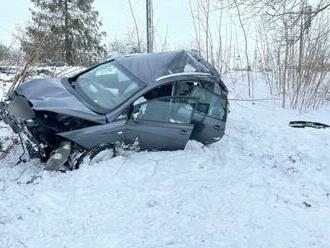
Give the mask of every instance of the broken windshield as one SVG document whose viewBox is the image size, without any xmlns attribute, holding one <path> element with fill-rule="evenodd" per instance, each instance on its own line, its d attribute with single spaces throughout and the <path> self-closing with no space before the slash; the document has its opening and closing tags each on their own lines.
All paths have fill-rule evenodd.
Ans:
<svg viewBox="0 0 330 248">
<path fill-rule="evenodd" d="M 75 88 L 83 97 L 87 98 L 94 103 L 105 109 L 110 110 L 121 104 L 134 94 L 144 87 L 136 80 L 130 77 L 124 72 L 116 65 L 111 62 L 109 63 L 103 64 L 91 70 L 86 72 L 79 76 L 75 82 Z"/>
</svg>

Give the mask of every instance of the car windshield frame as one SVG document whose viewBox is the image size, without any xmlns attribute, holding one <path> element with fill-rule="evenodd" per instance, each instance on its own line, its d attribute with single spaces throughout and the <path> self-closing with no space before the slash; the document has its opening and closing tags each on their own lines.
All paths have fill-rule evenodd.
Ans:
<svg viewBox="0 0 330 248">
<path fill-rule="evenodd" d="M 80 73 L 73 77 L 68 80 L 75 93 L 78 95 L 81 100 L 85 102 L 92 107 L 93 111 L 103 114 L 107 114 L 111 112 L 122 105 L 131 98 L 146 87 L 147 85 L 140 80 L 131 73 L 125 68 L 114 60 L 112 60 L 101 64 L 97 65 L 86 70 Z M 97 70 L 101 69 L 107 65 L 112 66 L 117 70 L 125 77 L 131 81 L 131 82 L 136 84 L 137 88 L 119 102 L 111 106 L 105 106 L 98 103 L 94 100 L 97 100 L 87 93 L 80 85 L 78 80 L 87 74 L 92 74 L 97 72 Z M 90 85 L 94 83 L 90 82 Z"/>
</svg>

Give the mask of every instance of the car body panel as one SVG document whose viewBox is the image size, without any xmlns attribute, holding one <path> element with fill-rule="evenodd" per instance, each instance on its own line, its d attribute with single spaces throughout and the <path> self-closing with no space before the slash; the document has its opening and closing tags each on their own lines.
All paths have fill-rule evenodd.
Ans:
<svg viewBox="0 0 330 248">
<path fill-rule="evenodd" d="M 10 101 L 8 105 L 8 111 L 15 117 L 20 120 L 30 120 L 34 118 L 35 117 L 35 113 L 31 108 L 28 101 L 25 97 L 21 96 L 17 96 Z"/>
<path fill-rule="evenodd" d="M 167 123 L 152 121 L 140 120 L 138 121 L 130 120 L 127 125 L 127 129 L 125 135 L 126 142 L 131 144 L 137 141 L 141 150 L 173 150 L 184 149 L 188 140 L 189 140 L 191 134 L 194 126 L 193 124 L 171 123 Z"/>
<path fill-rule="evenodd" d="M 77 97 L 67 90 L 67 89 L 63 83 L 63 79 L 55 78 L 45 79 L 34 80 L 28 81 L 18 86 L 16 90 L 17 94 L 26 97 L 31 104 L 33 105 L 33 109 L 37 111 L 48 111 L 76 117 L 102 124 L 102 123 L 106 123 L 106 119 L 104 115 L 101 115 L 91 110 L 81 101 Z"/>
<path fill-rule="evenodd" d="M 191 138 L 204 144 L 210 144 L 215 142 L 221 139 L 224 134 L 227 116 L 227 110 L 228 100 L 223 96 L 214 93 L 204 89 L 195 88 L 192 94 L 199 99 L 203 103 L 208 105 L 207 114 L 199 111 L 195 111 L 192 122 L 195 126 L 192 136 Z"/>
<path fill-rule="evenodd" d="M 226 123 L 226 121 L 219 120 L 203 115 L 199 113 L 194 113 L 192 124 L 193 123 L 195 127 L 191 136 L 191 139 L 201 142 L 204 144 L 210 144 L 220 140 L 224 134 Z"/>
<path fill-rule="evenodd" d="M 206 73 L 210 73 L 210 70 L 207 65 L 207 62 L 195 52 L 182 50 L 182 51 L 143 54 L 129 55 L 115 59 L 115 61 L 125 68 L 133 75 L 138 78 L 143 82 L 147 84 L 157 84 L 157 78 L 171 74 L 184 72 L 187 64 L 189 67 L 190 71 L 197 72 Z"/>
<path fill-rule="evenodd" d="M 120 142 L 124 141 L 124 137 L 123 135 L 127 128 L 126 120 L 122 120 L 117 122 L 94 126 L 80 129 L 66 132 L 59 133 L 57 134 L 69 140 L 73 141 L 82 146 L 87 148 L 91 148 L 97 145 L 102 144 L 106 144 Z"/>
<path fill-rule="evenodd" d="M 129 145 L 138 141 L 139 147 L 142 150 L 171 150 L 184 149 L 185 146 L 191 135 L 194 125 L 192 124 L 166 123 L 150 121 L 145 121 L 123 120 L 117 122 L 80 129 L 67 132 L 57 134 L 86 148 L 92 148 L 99 144 L 118 143 L 122 142 Z"/>
</svg>

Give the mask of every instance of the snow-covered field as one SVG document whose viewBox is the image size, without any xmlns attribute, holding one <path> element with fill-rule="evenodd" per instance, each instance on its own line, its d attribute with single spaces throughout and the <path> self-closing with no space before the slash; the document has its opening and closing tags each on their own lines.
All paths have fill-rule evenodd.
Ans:
<svg viewBox="0 0 330 248">
<path fill-rule="evenodd" d="M 189 142 L 184 151 L 168 152 L 150 152 L 132 153 L 90 166 L 86 165 L 76 171 L 65 173 L 58 173 L 43 171 L 39 162 L 35 160 L 24 164 L 14 165 L 22 150 L 17 145 L 4 160 L 0 160 L 0 247 L 114 247 L 118 248 L 139 247 L 184 247 L 191 248 L 208 247 L 279 247 L 292 248 L 329 247 L 330 241 L 330 130 L 294 129 L 288 126 L 289 120 L 310 120 L 330 123 L 330 107 L 326 106 L 315 112 L 301 115 L 289 109 L 282 109 L 277 101 L 247 102 L 232 101 L 226 133 L 222 141 L 206 147 L 196 142 Z M 244 97 L 246 92 L 238 76 L 236 83 L 230 86 L 231 97 Z M 263 97 L 266 87 L 261 80 L 257 80 L 256 96 Z M 0 140 L 10 136 L 10 130 L 1 122 Z"/>
</svg>

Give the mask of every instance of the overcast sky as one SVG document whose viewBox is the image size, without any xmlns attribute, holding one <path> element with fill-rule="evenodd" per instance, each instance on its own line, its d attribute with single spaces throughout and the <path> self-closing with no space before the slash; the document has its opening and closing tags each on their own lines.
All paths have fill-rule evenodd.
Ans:
<svg viewBox="0 0 330 248">
<path fill-rule="evenodd" d="M 155 41 L 160 46 L 168 29 L 168 33 L 169 49 L 191 48 L 191 44 L 194 39 L 193 25 L 189 9 L 189 0 L 153 0 L 154 4 L 154 24 L 156 28 Z M 95 0 L 94 7 L 100 12 L 100 17 L 103 21 L 103 25 L 102 29 L 107 32 L 107 37 L 103 42 L 108 43 L 116 38 L 120 39 L 126 36 L 129 31 L 133 29 L 133 20 L 129 10 L 128 0 Z M 29 9 L 31 6 L 30 0 L 1 0 L 0 11 L 0 42 L 10 45 L 14 37 L 13 34 L 17 30 L 16 26 L 25 26 L 31 17 Z M 238 46 L 242 45 L 242 31 L 237 19 L 235 10 L 230 14 L 226 10 L 222 22 L 222 30 L 221 32 L 222 38 L 229 37 L 233 33 Z M 137 20 L 139 24 L 141 35 L 145 36 L 145 0 L 131 0 L 134 8 Z M 245 28 L 248 34 L 250 51 L 253 51 L 256 40 L 255 27 L 253 23 L 245 21 Z M 211 21 L 211 25 L 216 25 L 219 17 L 216 14 Z M 321 0 L 308 0 L 309 4 L 317 2 Z M 216 37 L 218 31 L 214 30 Z M 233 18 L 229 16 L 233 15 Z"/>
<path fill-rule="evenodd" d="M 188 0 L 154 0 L 154 23 L 157 28 L 155 40 L 162 40 L 168 28 L 168 39 L 172 41 L 171 47 L 176 48 L 184 48 L 190 45 L 190 42 L 193 38 L 193 28 L 189 10 Z M 120 38 L 126 35 L 129 29 L 133 27 L 133 21 L 129 11 L 129 6 L 127 0 L 95 0 L 94 6 L 98 10 L 103 21 L 103 30 L 107 32 L 107 41 L 116 38 Z M 29 8 L 31 5 L 29 0 L 1 0 L 0 17 L 0 41 L 8 46 L 13 39 L 13 33 L 18 25 L 23 26 L 27 23 L 30 18 Z M 136 16 L 139 23 L 141 33 L 145 31 L 145 0 L 131 0 L 136 12 Z"/>
</svg>

